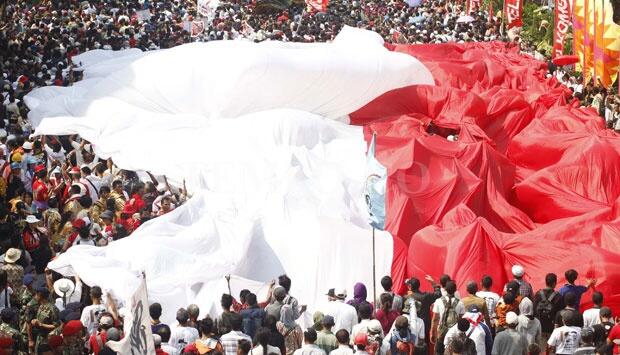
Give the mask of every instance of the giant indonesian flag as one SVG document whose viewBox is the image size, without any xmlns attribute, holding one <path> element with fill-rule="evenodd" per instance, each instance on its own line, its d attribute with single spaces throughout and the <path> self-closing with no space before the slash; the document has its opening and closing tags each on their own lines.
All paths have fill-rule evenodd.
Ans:
<svg viewBox="0 0 620 355">
<path fill-rule="evenodd" d="M 226 291 L 225 274 L 236 276 L 235 286 L 252 289 L 286 272 L 293 280 L 291 293 L 308 306 L 307 322 L 314 310 L 320 309 L 328 288 L 346 288 L 351 292 L 355 282 L 372 283 L 372 233 L 364 193 L 367 176 L 367 147 L 376 131 L 375 158 L 386 169 L 385 202 L 385 231 L 377 231 L 377 274 L 392 274 L 397 291 L 406 277 L 449 273 L 463 289 L 467 281 L 490 274 L 499 293 L 514 264 L 522 264 L 535 289 L 544 286 L 544 274 L 575 268 L 582 276 L 596 278 L 609 306 L 620 313 L 620 141 L 617 134 L 607 129 L 595 112 L 566 103 L 567 90 L 545 76 L 546 65 L 503 43 L 436 44 L 386 47 L 376 33 L 345 28 L 332 43 L 314 44 L 223 42 L 195 43 L 149 53 L 92 51 L 77 57 L 86 78 L 73 88 L 49 87 L 35 90 L 25 98 L 37 134 L 79 134 L 91 141 L 97 154 L 128 170 L 148 170 L 180 183 L 185 178 L 193 198 L 172 212 L 144 223 L 135 233 L 106 247 L 76 246 L 49 263 L 50 268 L 68 276 L 77 274 L 89 285 L 98 285 L 128 299 L 137 287 L 136 272 L 144 270 L 149 277 L 149 301 L 162 303 L 165 323 L 173 321 L 175 309 L 196 302 L 206 314 L 218 314 L 220 295 Z M 447 141 L 447 135 L 458 135 L 458 141 Z"/>
</svg>

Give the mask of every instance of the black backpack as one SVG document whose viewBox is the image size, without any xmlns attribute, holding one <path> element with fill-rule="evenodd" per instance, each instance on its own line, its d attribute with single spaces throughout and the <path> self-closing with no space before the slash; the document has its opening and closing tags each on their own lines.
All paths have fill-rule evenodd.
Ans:
<svg viewBox="0 0 620 355">
<path fill-rule="evenodd" d="M 558 296 L 558 292 L 554 291 L 547 297 L 542 289 L 539 293 L 541 300 L 537 305 L 535 311 L 536 316 L 541 320 L 553 320 L 554 318 L 553 309 L 554 311 L 554 304 L 553 302 L 556 296 Z"/>
</svg>

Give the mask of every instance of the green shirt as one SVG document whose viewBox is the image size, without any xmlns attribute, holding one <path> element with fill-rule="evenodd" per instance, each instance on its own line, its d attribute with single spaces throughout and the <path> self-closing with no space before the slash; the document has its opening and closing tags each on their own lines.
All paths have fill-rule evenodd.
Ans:
<svg viewBox="0 0 620 355">
<path fill-rule="evenodd" d="M 325 351 L 326 355 L 327 354 L 336 349 L 338 346 L 337 340 L 334 334 L 328 330 L 324 329 L 319 331 L 317 335 L 317 339 L 315 343 L 318 347 Z"/>
</svg>

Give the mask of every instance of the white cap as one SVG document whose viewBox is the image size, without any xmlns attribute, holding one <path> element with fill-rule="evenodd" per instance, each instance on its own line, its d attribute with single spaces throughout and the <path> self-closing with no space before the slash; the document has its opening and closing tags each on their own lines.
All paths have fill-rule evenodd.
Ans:
<svg viewBox="0 0 620 355">
<path fill-rule="evenodd" d="M 33 145 L 31 142 L 27 141 L 25 141 L 22 146 L 23 149 L 28 149 L 28 150 L 32 149 Z"/>
<path fill-rule="evenodd" d="M 519 265 L 514 265 L 512 268 L 512 272 L 513 276 L 518 277 L 522 277 L 524 274 L 524 270 L 523 266 Z"/>
<path fill-rule="evenodd" d="M 506 316 L 506 323 L 509 324 L 517 324 L 518 322 L 518 317 L 516 313 L 512 312 L 508 312 Z"/>
</svg>

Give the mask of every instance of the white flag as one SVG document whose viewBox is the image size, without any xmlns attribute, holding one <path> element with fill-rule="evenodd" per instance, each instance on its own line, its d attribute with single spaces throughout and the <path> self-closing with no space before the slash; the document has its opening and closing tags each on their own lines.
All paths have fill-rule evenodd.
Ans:
<svg viewBox="0 0 620 355">
<path fill-rule="evenodd" d="M 140 285 L 134 294 L 128 301 L 126 305 L 129 312 L 124 316 L 124 331 L 125 337 L 117 342 L 110 341 L 106 343 L 111 349 L 121 354 L 142 355 L 156 355 L 151 328 L 150 317 L 148 311 L 148 304 L 146 284 L 145 278 L 143 276 Z"/>
</svg>

